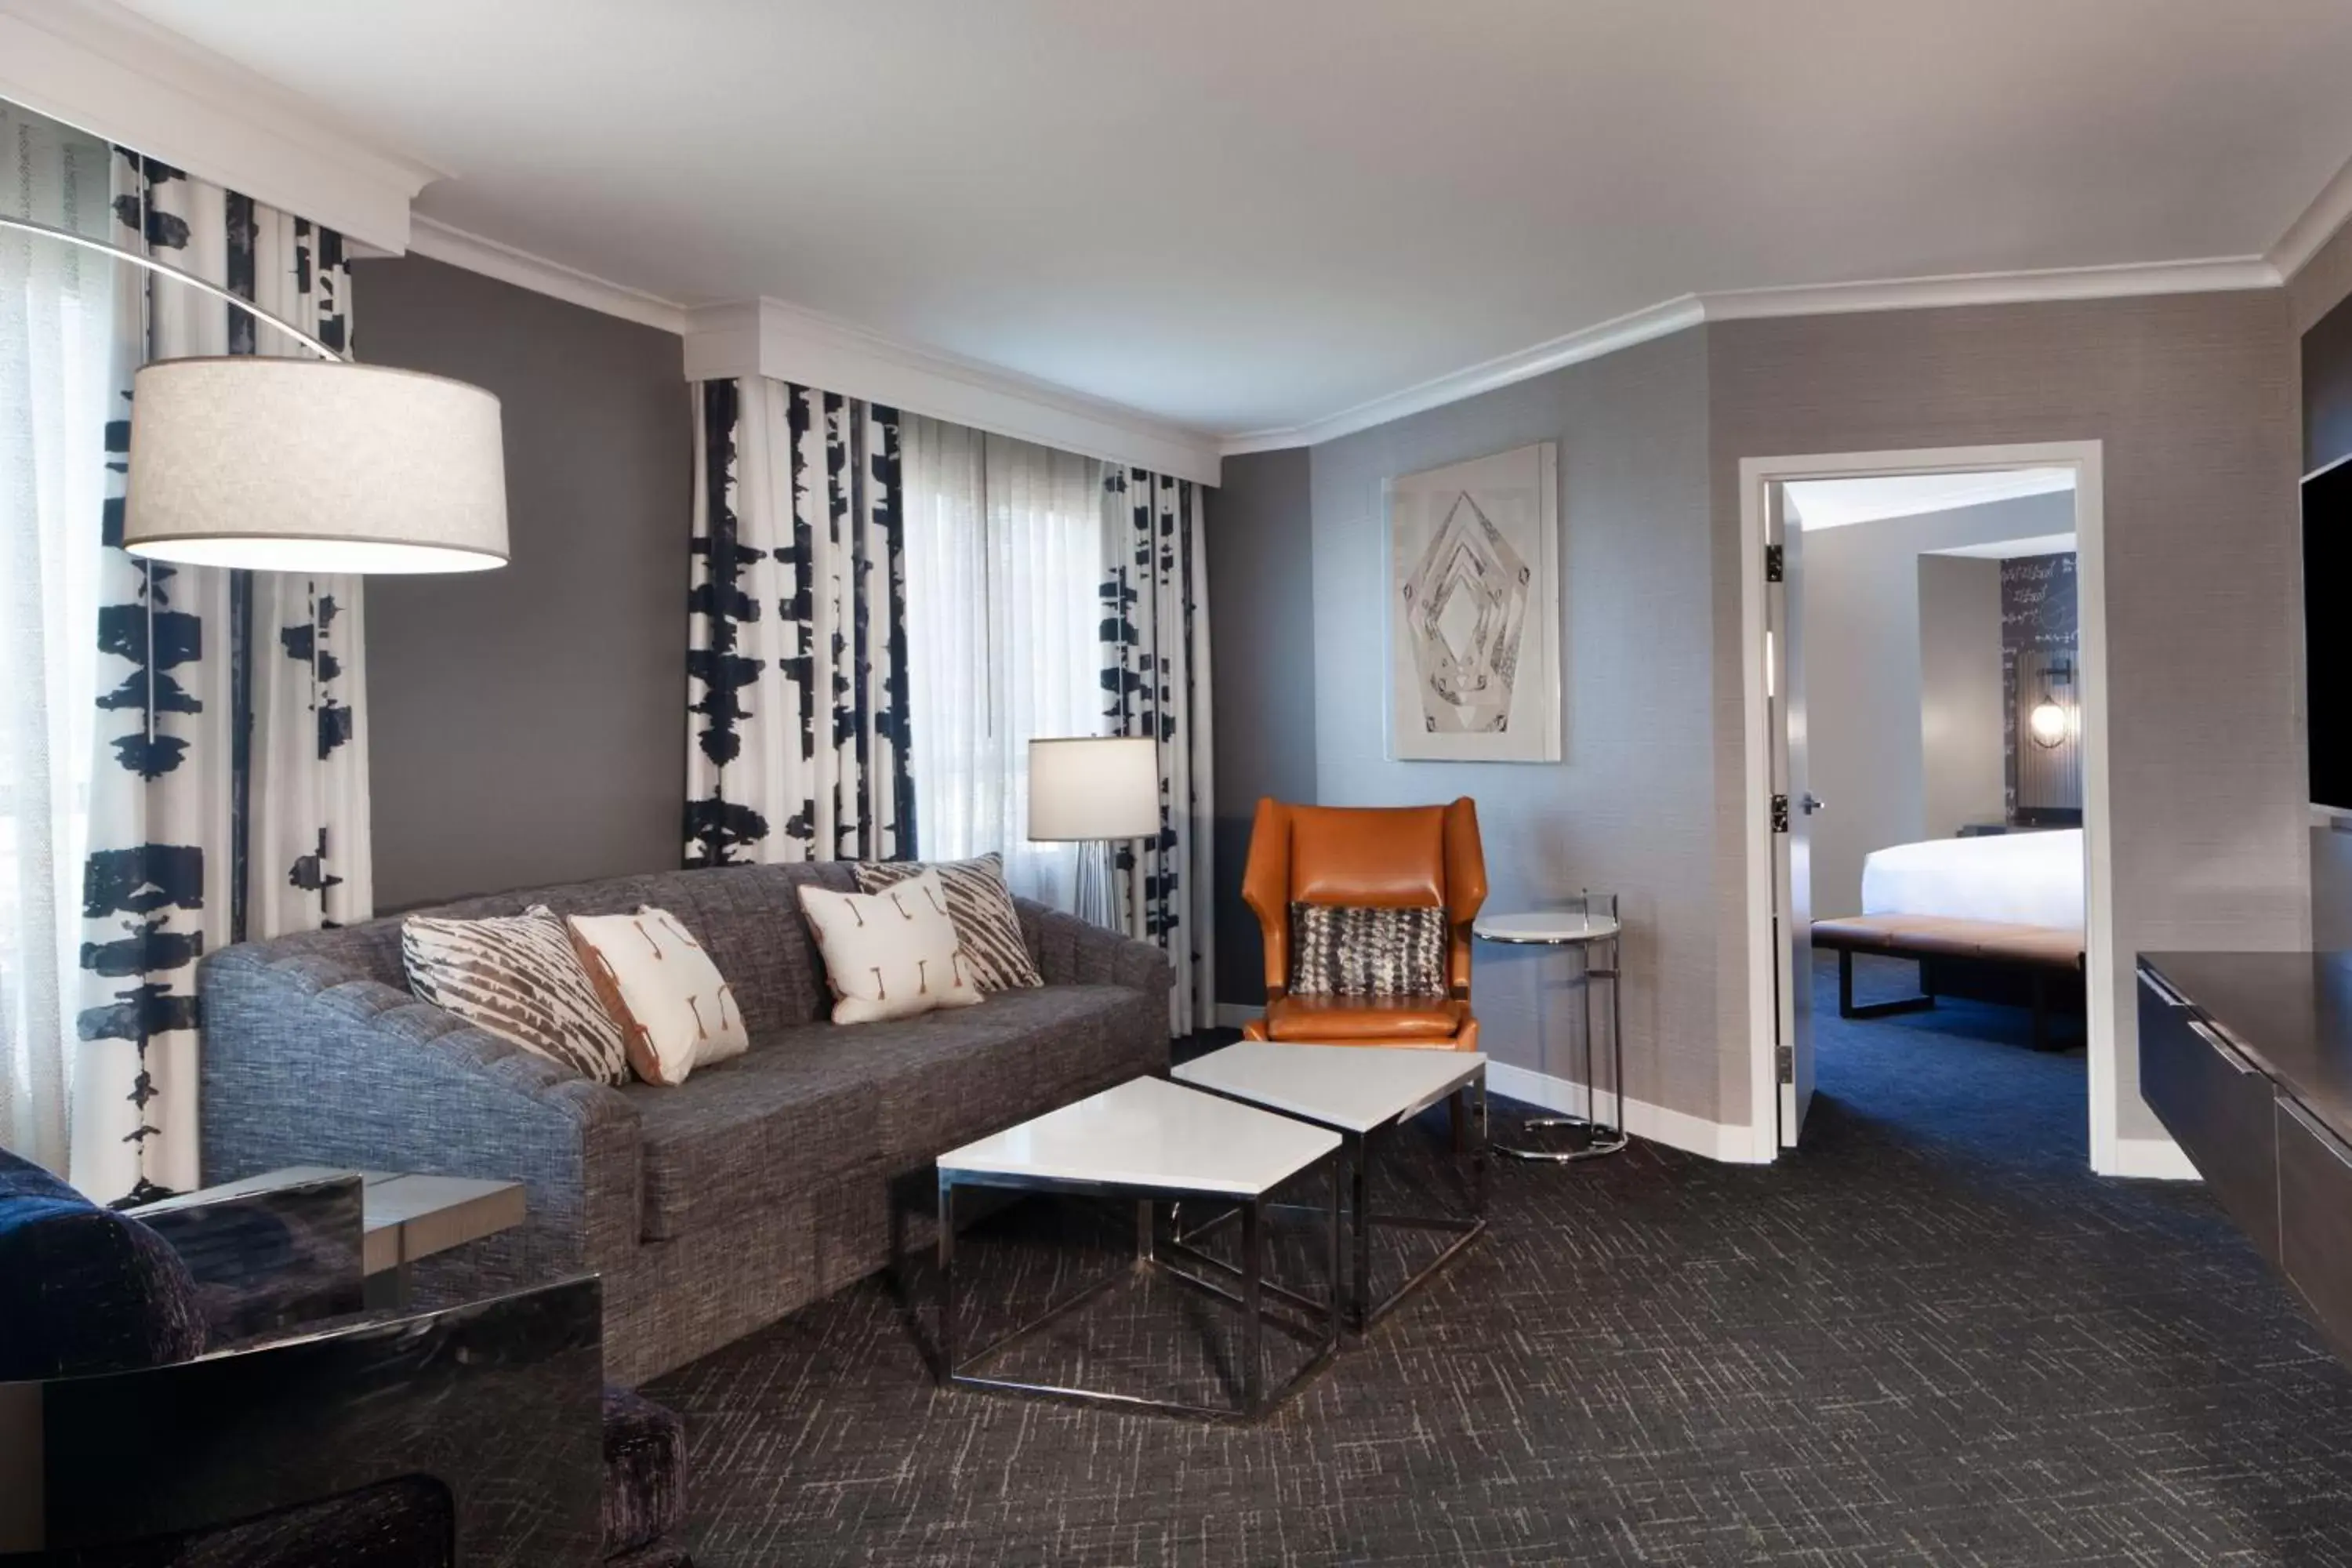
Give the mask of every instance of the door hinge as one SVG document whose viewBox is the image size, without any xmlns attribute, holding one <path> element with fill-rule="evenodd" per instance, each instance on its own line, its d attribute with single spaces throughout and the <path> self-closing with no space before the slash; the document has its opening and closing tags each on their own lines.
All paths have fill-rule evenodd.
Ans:
<svg viewBox="0 0 2352 1568">
<path fill-rule="evenodd" d="M 1793 1047 L 1784 1044 L 1775 1047 L 1775 1065 L 1778 1081 L 1781 1083 L 1794 1083 Z"/>
<path fill-rule="evenodd" d="M 1790 829 L 1790 803 L 1788 795 L 1776 793 L 1770 798 L 1770 830 L 1776 834 L 1787 834 Z"/>
<path fill-rule="evenodd" d="M 1784 582 L 1785 573 L 1784 545 L 1777 543 L 1767 544 L 1765 551 L 1765 573 L 1767 584 L 1779 584 Z"/>
</svg>

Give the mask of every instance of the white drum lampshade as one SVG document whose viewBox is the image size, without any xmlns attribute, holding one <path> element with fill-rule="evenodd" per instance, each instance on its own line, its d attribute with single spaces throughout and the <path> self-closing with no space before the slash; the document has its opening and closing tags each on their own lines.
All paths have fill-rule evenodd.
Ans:
<svg viewBox="0 0 2352 1568">
<path fill-rule="evenodd" d="M 1029 751 L 1029 838 L 1037 841 L 1077 841 L 1127 839 L 1157 835 L 1160 830 L 1160 795 L 1155 742 L 1147 737 L 1032 739 Z"/>
<path fill-rule="evenodd" d="M 509 559 L 499 401 L 483 389 L 442 377 L 379 366 L 259 355 L 156 361 L 135 373 L 122 545 L 133 555 L 191 564 L 329 574 L 441 573 L 498 568 Z"/>
</svg>

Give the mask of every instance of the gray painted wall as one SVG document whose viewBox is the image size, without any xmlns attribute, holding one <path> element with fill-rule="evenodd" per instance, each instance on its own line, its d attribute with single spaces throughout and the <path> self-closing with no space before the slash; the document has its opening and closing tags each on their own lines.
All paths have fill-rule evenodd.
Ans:
<svg viewBox="0 0 2352 1568">
<path fill-rule="evenodd" d="M 1992 560 L 1931 555 L 1919 558 L 1920 742 L 1922 779 L 1922 837 L 1953 837 L 1965 824 L 2003 820 L 2005 784 L 2001 738 L 2004 731 L 2000 613 L 2000 562 Z"/>
<path fill-rule="evenodd" d="M 1623 1012 L 1628 1093 L 1636 1100 L 1711 1117 L 1721 1039 L 1717 1027 L 1718 892 L 1714 879 L 1706 339 L 1694 331 L 1316 447 L 1311 450 L 1316 772 L 1319 800 L 1333 805 L 1398 805 L 1476 798 L 1496 911 L 1548 907 L 1585 886 L 1621 892 L 1625 918 Z M 1393 763 L 1385 757 L 1387 531 L 1381 490 L 1384 479 L 1549 439 L 1559 447 L 1565 760 L 1556 764 Z M 1573 1078 L 1568 1005 L 1551 993 L 1567 963 L 1542 951 L 1480 950 L 1475 981 L 1483 1047 L 1498 1060 Z"/>
<path fill-rule="evenodd" d="M 1265 999 L 1261 938 L 1256 922 L 1240 899 L 1255 802 L 1265 796 L 1304 803 L 1317 800 L 1314 578 L 1309 455 L 1304 447 L 1226 458 L 1221 487 L 1206 492 L 1207 588 L 1212 635 L 1214 734 L 1216 963 L 1221 1002 L 1261 1006 Z"/>
<path fill-rule="evenodd" d="M 2333 951 L 2352 950 L 2352 832 L 2316 825 L 2310 829 L 2313 887 L 2312 942 L 2315 948 Z"/>
<path fill-rule="evenodd" d="M 1817 917 L 1858 913 L 1863 859 L 1871 850 L 1930 836 L 1924 738 L 1930 715 L 1926 700 L 1921 598 L 1927 552 L 2070 531 L 2074 524 L 2071 493 L 2030 497 L 1945 511 L 1805 532 L 1801 555 L 1804 671 L 1811 788 L 1828 804 L 1811 824 L 1813 909 Z M 1981 632 L 1991 653 L 1984 680 L 1994 703 L 1990 725 L 1978 735 L 1950 727 L 1938 731 L 1939 753 L 1959 770 L 1941 775 L 1952 789 L 1990 773 L 1990 795 L 1980 793 L 1965 820 L 2000 820 L 2003 815 L 1998 563 L 1952 560 L 1936 563 L 1986 577 L 1991 583 L 1990 606 Z M 1939 799 L 1938 815 L 1948 816 L 1954 805 Z"/>
<path fill-rule="evenodd" d="M 1740 761 L 1738 460 L 1745 457 L 2090 438 L 2105 443 L 2111 836 L 2119 971 L 2114 977 L 2118 1031 L 2117 1130 L 2126 1139 L 2161 1135 L 2139 1096 L 2130 953 L 2162 948 L 2295 949 L 2307 942 L 2311 919 L 2305 743 L 2299 691 L 2296 353 L 2286 294 L 2276 290 L 1728 322 L 1705 328 L 1709 339 L 1715 544 L 1717 741 L 1721 975 L 1721 995 L 1738 1004 L 1718 1031 L 1727 1043 L 1744 1037 Z M 1725 1121 L 1748 1117 L 1745 1052 L 1727 1047 L 1719 1104 Z"/>
<path fill-rule="evenodd" d="M 676 867 L 683 803 L 687 552 L 691 490 L 688 402 L 677 337 L 413 256 L 355 263 L 359 355 L 371 363 L 436 372 L 480 384 L 502 398 L 512 558 L 506 569 L 476 574 L 370 579 L 367 615 L 375 889 L 379 910 L 393 910 L 468 893 Z"/>
</svg>

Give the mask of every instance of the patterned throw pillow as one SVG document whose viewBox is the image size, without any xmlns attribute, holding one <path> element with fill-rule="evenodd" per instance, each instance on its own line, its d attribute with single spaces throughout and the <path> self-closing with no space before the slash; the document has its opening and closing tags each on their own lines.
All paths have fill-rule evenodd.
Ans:
<svg viewBox="0 0 2352 1568">
<path fill-rule="evenodd" d="M 938 1008 L 973 1005 L 982 998 L 971 981 L 939 876 L 928 870 L 877 894 L 847 894 L 803 883 L 796 889 L 803 912 L 814 932 L 836 1002 L 831 1017 L 835 1024 L 851 1024 L 911 1016 Z"/>
<path fill-rule="evenodd" d="M 628 1081 L 628 1065 L 620 1030 L 600 1000 L 573 948 L 564 923 L 544 906 L 533 906 L 521 916 L 472 920 L 410 917 L 402 925 L 403 959 L 411 991 L 420 998 L 595 1082 L 616 1086 Z"/>
<path fill-rule="evenodd" d="M 1295 902 L 1290 906 L 1292 994 L 1300 995 L 1392 996 L 1434 996 L 1445 994 L 1446 910 L 1435 906 L 1389 908 L 1331 906 Z"/>
<path fill-rule="evenodd" d="M 630 1068 L 641 1081 L 663 1087 L 680 1085 L 692 1070 L 746 1052 L 750 1041 L 732 992 L 708 954 L 681 922 L 659 908 L 641 907 L 635 914 L 570 918 L 566 922 L 574 948 L 606 1011 L 620 1027 Z"/>
<path fill-rule="evenodd" d="M 992 852 L 972 859 L 943 862 L 860 862 L 855 871 L 862 892 L 875 893 L 928 871 L 936 872 L 946 897 L 948 911 L 961 940 L 968 973 L 980 993 L 1043 986 L 1043 976 L 1027 951 L 1016 908 L 1003 873 L 1001 855 Z"/>
</svg>

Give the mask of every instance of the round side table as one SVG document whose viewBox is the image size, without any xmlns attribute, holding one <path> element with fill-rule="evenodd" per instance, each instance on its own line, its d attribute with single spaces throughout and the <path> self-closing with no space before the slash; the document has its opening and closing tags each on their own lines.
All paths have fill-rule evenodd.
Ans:
<svg viewBox="0 0 2352 1568">
<path fill-rule="evenodd" d="M 1621 1152 L 1627 1144 L 1623 1110 L 1622 1026 L 1618 994 L 1620 923 L 1615 895 L 1586 892 L 1574 909 L 1485 916 L 1474 921 L 1474 935 L 1491 943 L 1580 950 L 1583 960 L 1576 983 L 1583 1004 L 1582 1061 L 1586 1114 L 1531 1116 L 1521 1124 L 1520 1136 L 1555 1130 L 1577 1130 L 1582 1141 L 1569 1148 L 1549 1149 L 1529 1146 L 1525 1142 L 1492 1144 L 1496 1153 L 1529 1161 L 1567 1163 Z M 1615 1112 L 1613 1124 L 1599 1121 L 1593 1068 L 1594 1032 L 1592 982 L 1604 980 L 1609 984 L 1609 1027 Z"/>
</svg>

